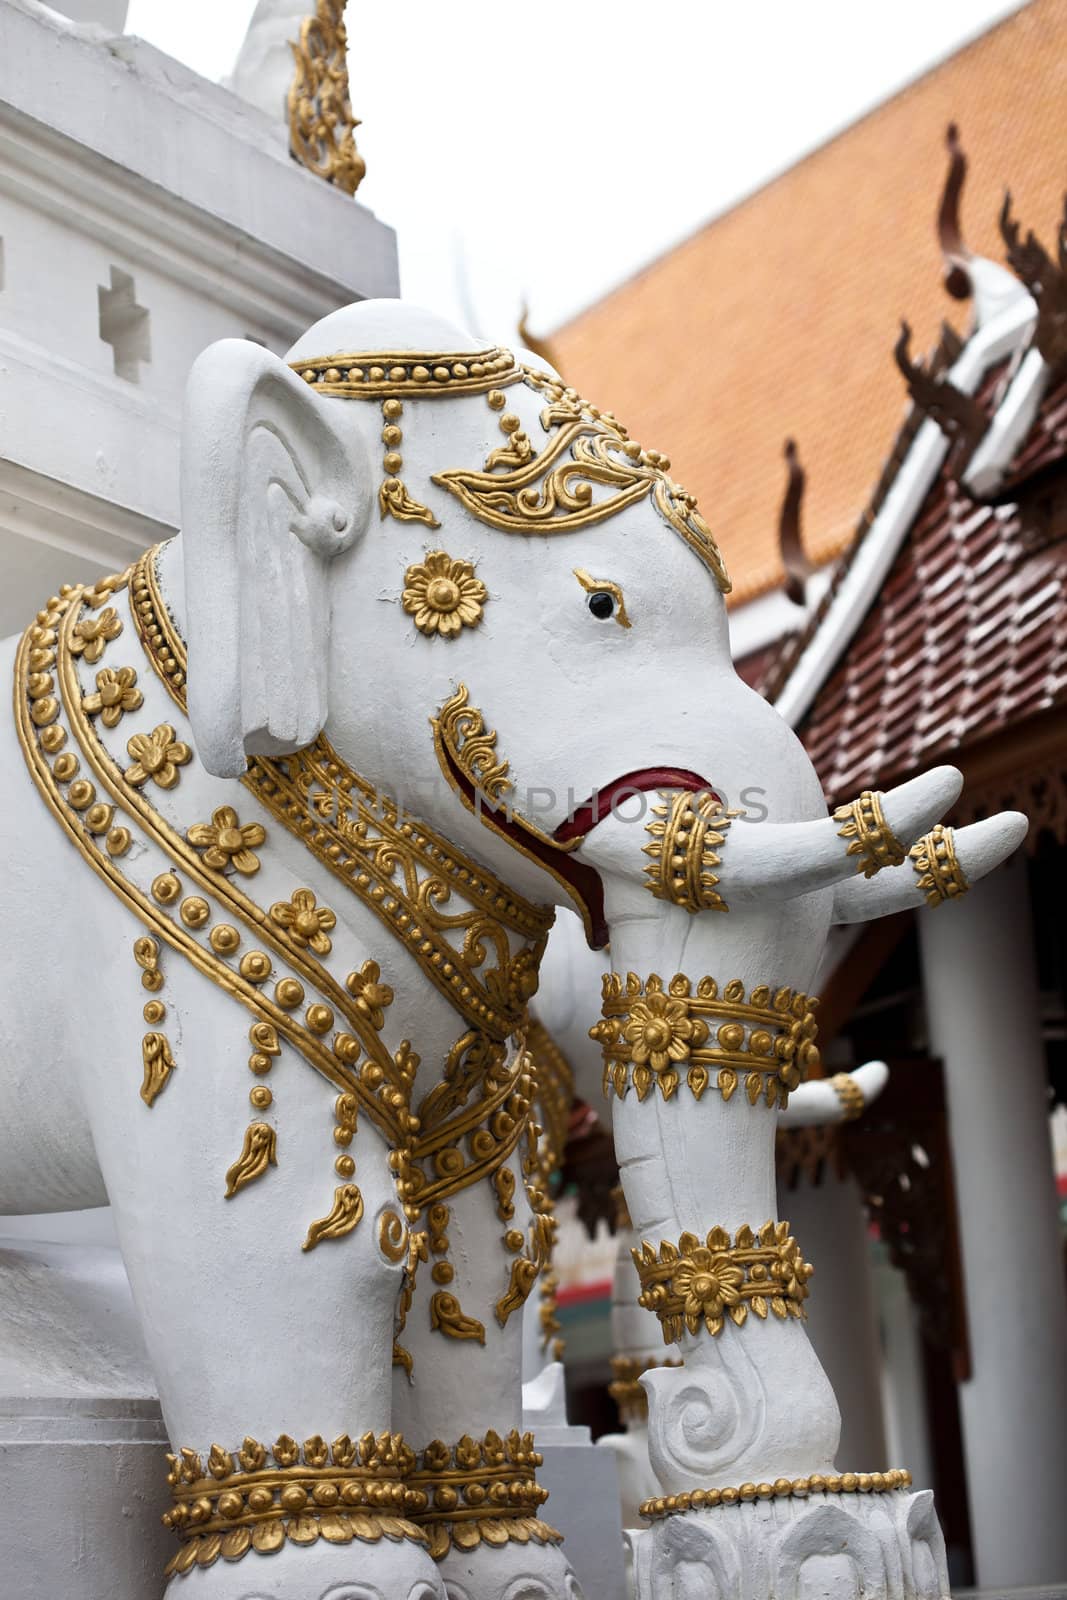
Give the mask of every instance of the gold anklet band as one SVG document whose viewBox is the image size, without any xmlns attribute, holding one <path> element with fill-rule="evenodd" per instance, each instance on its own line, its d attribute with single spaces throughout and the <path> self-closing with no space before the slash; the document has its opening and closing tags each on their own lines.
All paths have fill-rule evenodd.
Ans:
<svg viewBox="0 0 1067 1600">
<path fill-rule="evenodd" d="M 344 1433 L 329 1443 L 315 1435 L 301 1444 L 284 1434 L 269 1447 L 247 1437 L 236 1454 L 213 1444 L 205 1462 L 190 1448 L 167 1457 L 174 1504 L 161 1520 L 184 1541 L 166 1568 L 166 1576 L 212 1565 L 220 1558 L 236 1562 L 252 1549 L 260 1554 L 274 1553 L 286 1543 L 312 1545 L 321 1537 L 332 1543 L 377 1542 L 382 1538 L 427 1542 L 426 1536 L 408 1517 L 426 1506 L 426 1495 L 404 1483 L 416 1460 L 400 1434 L 366 1434 L 357 1443 Z"/>
<path fill-rule="evenodd" d="M 834 810 L 833 819 L 843 825 L 838 830 L 839 836 L 847 841 L 847 854 L 856 857 L 856 870 L 870 879 L 884 867 L 901 865 L 907 858 L 907 851 L 891 831 L 886 820 L 882 806 L 883 794 L 865 789 L 857 800 Z"/>
<path fill-rule="evenodd" d="M 756 1233 L 747 1224 L 739 1228 L 732 1243 L 727 1231 L 716 1225 L 708 1233 L 704 1244 L 694 1233 L 684 1232 L 676 1245 L 663 1240 L 658 1251 L 647 1241 L 631 1252 L 642 1287 L 639 1303 L 660 1317 L 665 1344 L 675 1344 L 686 1330 L 695 1336 L 702 1325 L 712 1337 L 722 1332 L 727 1315 L 736 1326 L 745 1324 L 750 1310 L 762 1320 L 770 1313 L 779 1318 L 804 1316 L 803 1305 L 814 1268 L 804 1260 L 795 1239 L 790 1236 L 788 1222 L 767 1221 Z"/>
<path fill-rule="evenodd" d="M 425 1532 L 433 1558 L 441 1560 L 453 1546 L 469 1552 L 483 1542 L 498 1547 L 511 1542 L 558 1543 L 563 1536 L 537 1516 L 549 1493 L 538 1485 L 535 1472 L 544 1460 L 534 1447 L 534 1435 L 513 1430 L 504 1438 L 491 1430 L 480 1440 L 465 1434 L 453 1448 L 435 1439 L 420 1452 L 405 1485 L 421 1496 L 422 1508 L 412 1514 L 412 1521 Z"/>
<path fill-rule="evenodd" d="M 911 1473 L 905 1469 L 893 1469 L 887 1472 L 817 1475 L 791 1480 L 782 1477 L 772 1482 L 746 1483 L 736 1487 L 690 1491 L 676 1495 L 653 1498 L 641 1503 L 640 1514 L 650 1520 L 681 1513 L 762 1500 L 793 1497 L 805 1497 L 816 1494 L 883 1493 L 909 1487 L 912 1481 Z"/>
</svg>

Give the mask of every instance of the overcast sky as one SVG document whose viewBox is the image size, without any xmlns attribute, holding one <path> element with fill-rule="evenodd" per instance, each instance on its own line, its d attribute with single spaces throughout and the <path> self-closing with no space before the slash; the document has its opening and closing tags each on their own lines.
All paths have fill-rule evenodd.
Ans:
<svg viewBox="0 0 1067 1600">
<path fill-rule="evenodd" d="M 519 304 L 527 296 L 534 330 L 545 332 L 577 311 L 1019 5 L 1021 0 L 757 0 L 727 5 L 720 0 L 543 0 L 539 5 L 437 0 L 349 0 L 350 73 L 360 146 L 369 168 L 358 198 L 398 229 L 403 293 L 496 337 L 512 338 Z M 128 28 L 205 75 L 218 79 L 230 71 L 255 0 L 130 0 Z"/>
</svg>

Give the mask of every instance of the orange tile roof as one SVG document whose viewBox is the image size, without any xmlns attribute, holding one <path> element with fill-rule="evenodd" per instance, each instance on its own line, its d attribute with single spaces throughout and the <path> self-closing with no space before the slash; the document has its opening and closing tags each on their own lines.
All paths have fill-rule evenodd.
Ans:
<svg viewBox="0 0 1067 1600">
<path fill-rule="evenodd" d="M 610 406 L 644 445 L 668 451 L 677 478 L 696 494 L 725 554 L 734 582 L 733 604 L 754 597 L 781 582 L 776 523 L 785 481 L 782 442 L 795 435 L 808 476 L 804 515 L 806 549 L 820 563 L 838 554 L 848 542 L 901 418 L 906 393 L 891 353 L 901 317 L 912 323 L 914 351 L 930 348 L 946 315 L 962 329 L 970 314 L 943 291 L 935 218 L 947 162 L 943 140 L 948 122 L 957 120 L 970 166 L 962 207 L 965 238 L 973 251 L 1003 260 L 997 220 L 1005 186 L 1011 185 L 1016 216 L 1053 248 L 1067 179 L 1067 0 L 1035 0 L 640 273 L 552 335 L 553 350 L 568 381 L 599 404 Z"/>
</svg>

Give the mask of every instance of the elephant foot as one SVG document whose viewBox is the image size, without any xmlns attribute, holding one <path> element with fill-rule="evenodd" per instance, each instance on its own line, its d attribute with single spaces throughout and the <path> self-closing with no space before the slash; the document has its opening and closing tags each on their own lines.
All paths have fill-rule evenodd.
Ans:
<svg viewBox="0 0 1067 1600">
<path fill-rule="evenodd" d="M 187 1573 L 173 1575 L 165 1592 L 165 1600 L 445 1600 L 446 1593 L 439 1570 L 423 1545 L 411 1541 L 382 1538 L 376 1544 L 358 1540 L 335 1546 L 324 1540 L 306 1548 L 288 1543 L 269 1555 L 250 1551 L 238 1561 L 218 1560 L 208 1567 L 193 1566 Z"/>
<path fill-rule="evenodd" d="M 454 1546 L 438 1564 L 448 1600 L 583 1600 L 583 1591 L 560 1545 L 549 1543 L 541 1544 L 532 1539 L 527 1543 L 511 1542 L 497 1547 L 484 1543 L 469 1552 Z"/>
</svg>

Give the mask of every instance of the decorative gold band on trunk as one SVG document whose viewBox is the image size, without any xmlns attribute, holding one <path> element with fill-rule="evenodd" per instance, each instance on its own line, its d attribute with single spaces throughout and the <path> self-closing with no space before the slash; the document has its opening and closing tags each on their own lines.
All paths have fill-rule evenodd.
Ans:
<svg viewBox="0 0 1067 1600">
<path fill-rule="evenodd" d="M 563 1537 L 537 1515 L 549 1495 L 536 1481 L 536 1468 L 542 1465 L 542 1456 L 535 1450 L 533 1435 L 512 1430 L 505 1438 L 491 1430 L 480 1440 L 465 1434 L 453 1447 L 434 1440 L 420 1453 L 406 1481 L 409 1490 L 420 1493 L 425 1508 L 412 1514 L 412 1521 L 427 1534 L 432 1556 L 441 1560 L 452 1547 L 470 1551 L 482 1543 L 500 1547 L 510 1542 L 558 1543 Z"/>
<path fill-rule="evenodd" d="M 649 880 L 646 886 L 654 897 L 683 907 L 693 914 L 710 909 L 726 912 L 729 908 L 717 888 L 719 880 L 716 869 L 722 865 L 719 851 L 726 841 L 727 831 L 739 811 L 726 810 L 714 794 L 684 792 L 666 796 L 662 805 L 653 807 L 653 819 L 645 826 L 652 842 L 642 848 L 651 859 L 645 870 Z"/>
<path fill-rule="evenodd" d="M 788 988 L 757 984 L 749 994 L 739 978 L 720 986 L 708 976 L 695 983 L 679 973 L 667 982 L 654 973 L 643 982 L 634 974 L 609 974 L 603 979 L 603 1020 L 590 1029 L 590 1036 L 602 1044 L 604 1061 L 603 1092 L 624 1098 L 631 1085 L 641 1101 L 656 1087 L 665 1101 L 674 1097 L 683 1079 L 698 1101 L 708 1087 L 715 1087 L 728 1102 L 743 1080 L 746 1098 L 753 1107 L 762 1098 L 768 1107 L 787 1105 L 788 1094 L 819 1061 L 815 1012 L 819 1000 Z"/>
<path fill-rule="evenodd" d="M 694 1233 L 684 1232 L 676 1245 L 663 1240 L 658 1251 L 647 1241 L 631 1252 L 642 1287 L 639 1303 L 659 1316 L 666 1345 L 676 1343 L 685 1331 L 696 1336 L 702 1325 L 712 1337 L 722 1332 L 727 1316 L 736 1326 L 743 1326 L 751 1310 L 758 1318 L 802 1316 L 813 1266 L 805 1262 L 787 1222 L 767 1221 L 757 1232 L 743 1224 L 731 1242 L 729 1233 L 718 1225 L 709 1231 L 703 1243 Z"/>
<path fill-rule="evenodd" d="M 838 831 L 840 837 L 847 841 L 847 855 L 856 857 L 856 870 L 870 879 L 886 866 L 900 866 L 907 858 L 907 851 L 890 829 L 884 814 L 882 803 L 884 797 L 880 792 L 865 790 L 857 800 L 834 809 L 833 820 L 842 824 Z"/>
<path fill-rule="evenodd" d="M 366 1434 L 356 1442 L 344 1433 L 328 1444 L 318 1435 L 299 1443 L 284 1433 L 270 1447 L 248 1437 L 235 1453 L 213 1444 L 205 1461 L 191 1448 L 167 1457 L 174 1504 L 163 1517 L 164 1525 L 176 1532 L 183 1543 L 166 1568 L 167 1576 L 213 1565 L 219 1558 L 235 1562 L 251 1551 L 271 1555 L 287 1542 L 308 1546 L 322 1538 L 331 1543 L 377 1542 L 381 1539 L 428 1541 L 409 1517 L 427 1506 L 425 1493 L 404 1483 L 416 1460 L 400 1434 Z"/>
<path fill-rule="evenodd" d="M 934 907 L 948 900 L 958 898 L 968 891 L 969 884 L 956 855 L 954 829 L 939 824 L 912 846 L 909 854 L 917 879 L 917 886 L 929 906 Z"/>
</svg>

